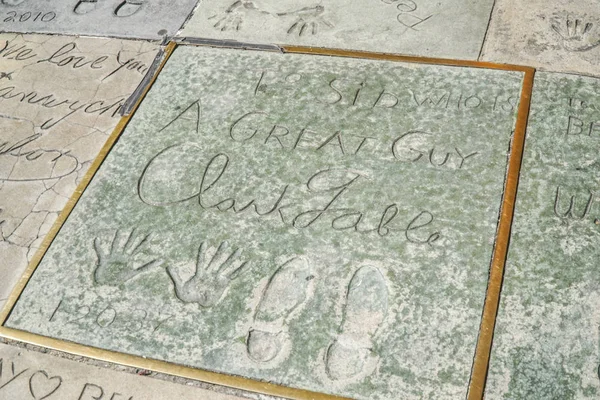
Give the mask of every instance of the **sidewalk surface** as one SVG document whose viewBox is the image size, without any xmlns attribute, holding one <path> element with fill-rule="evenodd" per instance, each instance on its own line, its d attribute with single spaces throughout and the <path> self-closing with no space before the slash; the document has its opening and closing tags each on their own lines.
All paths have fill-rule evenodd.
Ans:
<svg viewBox="0 0 600 400">
<path fill-rule="evenodd" d="M 339 0 L 180 0 L 0 0 L 0 399 L 69 400 L 202 399 L 596 399 L 600 394 L 600 214 L 598 145 L 600 136 L 600 12 L 595 1 Z"/>
</svg>

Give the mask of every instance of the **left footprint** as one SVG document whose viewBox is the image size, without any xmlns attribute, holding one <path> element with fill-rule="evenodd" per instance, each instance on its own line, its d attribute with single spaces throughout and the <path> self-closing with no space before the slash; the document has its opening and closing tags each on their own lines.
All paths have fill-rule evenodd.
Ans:
<svg viewBox="0 0 600 400">
<path fill-rule="evenodd" d="M 139 9 L 144 5 L 144 0 L 125 0 L 117 6 L 114 12 L 115 15 L 119 17 L 127 17 L 132 15 L 139 11 Z"/>
<path fill-rule="evenodd" d="M 20 4 L 24 2 L 26 0 L 1 0 L 1 3 L 10 6 L 15 6 Z"/>
<path fill-rule="evenodd" d="M 72 11 L 76 13 L 81 15 L 86 14 L 96 9 L 97 4 L 98 0 L 79 0 Z"/>
<path fill-rule="evenodd" d="M 304 258 L 295 258 L 281 265 L 268 282 L 256 311 L 252 327 L 248 333 L 246 344 L 249 357 L 258 362 L 265 363 L 276 359 L 289 344 L 288 324 L 308 302 L 311 296 L 314 279 L 309 263 Z M 282 356 L 279 362 L 284 361 Z"/>
</svg>

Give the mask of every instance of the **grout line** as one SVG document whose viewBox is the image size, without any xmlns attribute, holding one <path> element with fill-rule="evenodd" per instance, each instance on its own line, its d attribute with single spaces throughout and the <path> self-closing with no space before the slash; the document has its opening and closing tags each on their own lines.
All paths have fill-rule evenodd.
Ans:
<svg viewBox="0 0 600 400">
<path fill-rule="evenodd" d="M 145 90 L 150 84 L 152 82 L 157 70 L 159 70 L 165 57 L 165 49 L 160 48 L 147 72 L 143 78 L 134 91 L 124 103 L 122 107 L 120 112 L 121 116 L 126 116 L 130 115 L 134 107 L 138 104 L 138 100 L 145 94 Z"/>
<path fill-rule="evenodd" d="M 173 35 L 172 39 L 173 39 L 174 42 L 176 38 L 180 37 L 180 35 L 186 27 L 188 23 L 195 15 L 199 13 L 201 6 L 205 5 L 203 4 L 203 0 L 197 1 L 195 5 L 185 19 L 180 25 L 179 27 Z"/>
<path fill-rule="evenodd" d="M 52 37 L 58 36 L 71 37 L 75 39 L 81 38 L 86 39 L 113 39 L 129 41 L 141 41 L 158 44 L 163 40 L 163 37 L 154 37 L 128 36 L 111 35 L 111 34 L 102 35 L 99 33 L 90 33 L 56 32 L 34 31 L 8 31 L 0 29 L 0 34 L 29 35 L 53 36 Z"/>
<path fill-rule="evenodd" d="M 481 60 L 481 58 L 483 54 L 484 47 L 486 43 L 488 36 L 489 31 L 491 26 L 492 20 L 495 14 L 497 4 L 497 0 L 494 0 L 490 13 L 488 21 L 484 35 L 481 45 L 477 60 Z"/>
<path fill-rule="evenodd" d="M 232 48 L 250 50 L 257 50 L 272 51 L 281 53 L 282 51 L 280 46 L 273 44 L 258 44 L 245 42 L 241 42 L 234 40 L 226 40 L 205 38 L 187 37 L 179 37 L 174 39 L 175 42 L 182 45 L 207 46 L 216 47 Z"/>
<path fill-rule="evenodd" d="M 344 57 L 381 60 L 424 64 L 450 66 L 467 67 L 497 70 L 526 72 L 534 69 L 526 66 L 467 60 L 438 58 L 426 57 L 374 52 L 324 48 L 314 47 L 292 46 L 281 46 L 282 51 L 286 53 L 305 54 L 314 55 Z"/>
<path fill-rule="evenodd" d="M 515 131 L 513 138 L 498 229 L 490 269 L 488 284 L 480 328 L 467 396 L 467 400 L 483 400 L 489 366 L 495 325 L 498 311 L 511 230 L 521 166 L 532 94 L 535 69 L 528 69 L 524 77 Z"/>
</svg>

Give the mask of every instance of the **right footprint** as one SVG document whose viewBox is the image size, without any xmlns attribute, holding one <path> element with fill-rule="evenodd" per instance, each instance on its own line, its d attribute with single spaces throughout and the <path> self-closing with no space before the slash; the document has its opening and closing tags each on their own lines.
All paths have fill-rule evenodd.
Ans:
<svg viewBox="0 0 600 400">
<path fill-rule="evenodd" d="M 291 346 L 287 327 L 289 323 L 307 303 L 313 292 L 314 276 L 307 260 L 300 258 L 294 258 L 281 265 L 269 280 L 257 308 L 252 326 L 249 330 L 246 342 L 246 347 L 249 357 L 255 361 L 263 363 L 273 361 L 279 356 L 278 362 L 283 361 L 285 353 L 284 349 L 290 350 Z"/>
<path fill-rule="evenodd" d="M 369 375 L 377 364 L 378 358 L 373 352 L 373 337 L 386 316 L 388 307 L 388 293 L 385 279 L 377 268 L 370 266 L 363 266 L 355 272 L 349 284 L 341 327 L 340 333 L 327 350 L 325 357 L 327 375 L 333 380 L 345 380 Z"/>
</svg>

